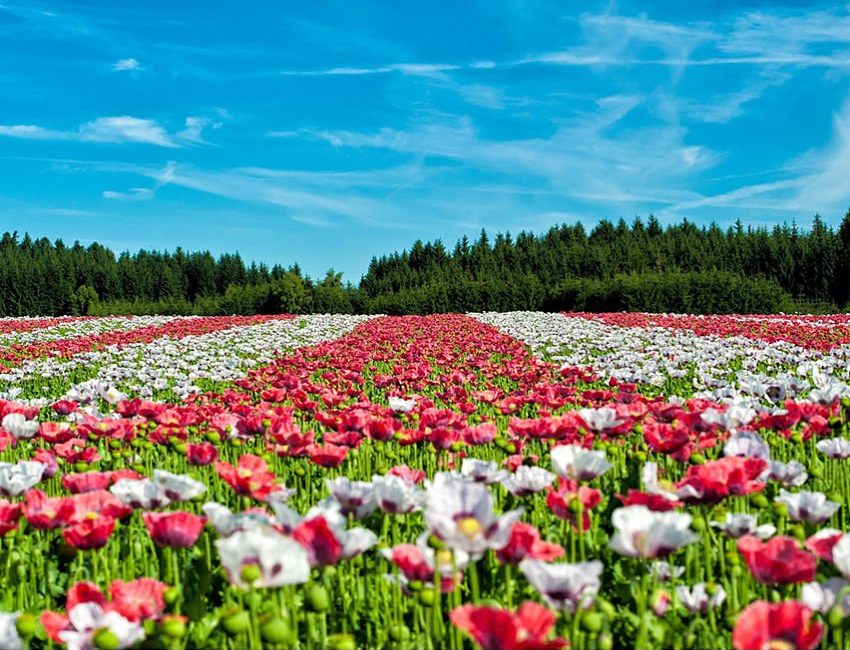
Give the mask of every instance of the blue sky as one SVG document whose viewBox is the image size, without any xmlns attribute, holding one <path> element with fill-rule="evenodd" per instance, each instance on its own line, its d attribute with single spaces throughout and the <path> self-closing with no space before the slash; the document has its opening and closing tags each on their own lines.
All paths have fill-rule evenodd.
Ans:
<svg viewBox="0 0 850 650">
<path fill-rule="evenodd" d="M 24 2 L 0 0 L 0 228 L 84 243 L 98 240 L 118 250 L 145 248 L 237 250 L 248 260 L 299 264 L 314 276 L 332 266 L 356 282 L 372 255 L 405 248 L 417 239 L 441 238 L 450 245 L 464 233 L 546 229 L 555 223 L 656 214 L 663 223 L 687 218 L 701 222 L 768 224 L 792 221 L 807 226 L 816 211 L 835 226 L 850 205 L 850 4 L 691 1 L 581 3 L 517 0 L 391 2 L 115 1 Z"/>
</svg>

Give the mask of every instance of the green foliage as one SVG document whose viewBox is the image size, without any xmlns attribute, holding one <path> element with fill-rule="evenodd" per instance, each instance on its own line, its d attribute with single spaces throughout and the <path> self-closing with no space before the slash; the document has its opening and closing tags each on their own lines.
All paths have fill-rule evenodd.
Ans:
<svg viewBox="0 0 850 650">
<path fill-rule="evenodd" d="M 836 231 L 816 216 L 808 233 L 789 226 L 746 228 L 740 223 L 724 231 L 715 224 L 701 228 L 687 221 L 664 228 L 656 219 L 612 222 L 603 220 L 588 233 L 581 224 L 555 226 L 542 235 L 498 233 L 492 240 L 484 230 L 474 242 L 464 237 L 449 251 L 441 241 L 417 242 L 408 250 L 373 259 L 358 287 L 343 282 L 341 274 L 331 270 L 318 282 L 302 274 L 299 266 L 246 265 L 237 253 L 214 258 L 209 252 L 143 251 L 117 256 L 99 244 L 66 246 L 63 242 L 5 233 L 0 241 L 0 316 L 79 314 L 141 314 L 374 313 L 400 314 L 494 310 L 626 310 L 698 312 L 834 311 L 850 302 L 850 211 Z"/>
</svg>

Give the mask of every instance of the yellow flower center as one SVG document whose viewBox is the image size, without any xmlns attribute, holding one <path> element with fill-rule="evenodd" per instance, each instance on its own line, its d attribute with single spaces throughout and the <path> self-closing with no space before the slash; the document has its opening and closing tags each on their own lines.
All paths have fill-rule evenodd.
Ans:
<svg viewBox="0 0 850 650">
<path fill-rule="evenodd" d="M 465 517 L 458 520 L 456 525 L 459 533 L 470 540 L 480 535 L 482 531 L 482 526 L 475 517 Z"/>
<path fill-rule="evenodd" d="M 795 650 L 795 645 L 787 640 L 781 639 L 773 639 L 768 641 L 763 648 L 763 650 Z"/>
</svg>

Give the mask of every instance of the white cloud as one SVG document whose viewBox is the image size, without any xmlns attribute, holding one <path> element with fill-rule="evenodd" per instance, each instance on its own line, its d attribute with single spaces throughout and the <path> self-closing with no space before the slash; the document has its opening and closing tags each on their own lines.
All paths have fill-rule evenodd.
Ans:
<svg viewBox="0 0 850 650">
<path fill-rule="evenodd" d="M 132 188 L 126 192 L 112 191 L 108 190 L 101 192 L 104 199 L 112 199 L 138 201 L 149 200 L 153 198 L 155 194 L 154 190 L 150 188 Z"/>
<path fill-rule="evenodd" d="M 190 116 L 185 119 L 185 128 L 177 133 L 176 136 L 179 140 L 191 143 L 200 144 L 208 144 L 203 136 L 203 130 L 209 126 L 214 129 L 221 128 L 222 122 L 214 122 L 208 118 L 196 116 Z"/>
<path fill-rule="evenodd" d="M 61 139 L 68 136 L 64 132 L 52 131 L 36 125 L 0 125 L 0 136 L 28 139 L 44 140 L 51 139 Z"/>
<path fill-rule="evenodd" d="M 113 62 L 112 69 L 115 71 L 133 71 L 141 69 L 141 64 L 137 59 L 133 58 L 126 58 L 124 59 L 120 59 L 114 63 Z"/>
<path fill-rule="evenodd" d="M 122 143 L 130 142 L 137 143 L 142 143 L 171 148 L 178 146 L 172 139 L 163 127 L 153 120 L 126 116 L 102 117 L 83 124 L 79 128 L 78 139 L 84 141 Z"/>
<path fill-rule="evenodd" d="M 203 138 L 203 131 L 206 127 L 219 128 L 222 122 L 213 122 L 207 118 L 192 116 L 186 117 L 184 129 L 172 135 L 160 123 L 154 120 L 124 115 L 118 116 L 100 117 L 80 125 L 76 131 L 69 131 L 54 130 L 35 125 L 0 125 L 0 136 L 37 140 L 63 140 L 85 142 L 114 143 L 118 144 L 127 143 L 145 144 L 168 148 L 177 148 L 187 143 L 196 144 L 208 144 Z"/>
</svg>

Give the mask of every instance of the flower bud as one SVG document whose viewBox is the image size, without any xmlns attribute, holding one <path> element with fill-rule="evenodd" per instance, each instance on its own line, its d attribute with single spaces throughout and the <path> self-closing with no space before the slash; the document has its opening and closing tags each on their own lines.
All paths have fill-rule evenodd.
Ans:
<svg viewBox="0 0 850 650">
<path fill-rule="evenodd" d="M 309 609 L 315 612 L 326 612 L 330 607 L 330 598 L 328 592 L 322 585 L 314 584 L 307 589 L 306 596 L 307 605 Z"/>
<path fill-rule="evenodd" d="M 95 647 L 99 650 L 118 650 L 120 647 L 120 639 L 108 628 L 104 628 L 95 632 L 93 639 Z"/>
<path fill-rule="evenodd" d="M 27 638 L 32 636 L 35 634 L 37 621 L 36 617 L 28 613 L 22 613 L 17 619 L 15 623 L 18 634 L 22 637 Z"/>
<path fill-rule="evenodd" d="M 222 624 L 226 632 L 232 635 L 236 635 L 244 633 L 250 627 L 250 618 L 248 613 L 240 610 L 222 619 Z"/>
<path fill-rule="evenodd" d="M 275 616 L 260 626 L 260 632 L 263 640 L 273 644 L 290 644 L 293 636 L 291 627 L 287 621 L 279 617 Z"/>
</svg>

